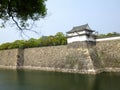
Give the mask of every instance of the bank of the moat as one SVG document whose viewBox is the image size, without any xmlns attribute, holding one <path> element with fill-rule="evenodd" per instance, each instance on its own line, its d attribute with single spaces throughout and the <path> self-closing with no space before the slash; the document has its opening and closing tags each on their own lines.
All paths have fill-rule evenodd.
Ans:
<svg viewBox="0 0 120 90">
<path fill-rule="evenodd" d="M 120 70 L 120 39 L 115 39 L 117 40 L 111 40 L 92 42 L 75 42 L 67 45 L 57 46 L 44 47 L 36 48 L 20 49 L 2 50 L 0 52 L 0 68 L 12 68 L 17 69 L 21 68 L 26 69 L 43 70 L 48 71 L 55 71 L 64 72 L 77 73 L 90 74 L 94 74 L 102 72 L 119 72 Z"/>
</svg>

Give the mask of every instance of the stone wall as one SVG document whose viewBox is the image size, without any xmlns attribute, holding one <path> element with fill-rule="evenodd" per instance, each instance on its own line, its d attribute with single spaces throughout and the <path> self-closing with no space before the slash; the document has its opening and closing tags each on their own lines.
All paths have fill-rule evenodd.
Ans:
<svg viewBox="0 0 120 90">
<path fill-rule="evenodd" d="M 53 71 L 66 72 L 75 73 L 94 74 L 99 73 L 105 71 L 119 71 L 120 73 L 120 40 L 108 40 L 110 41 L 106 41 L 88 42 L 76 42 L 71 44 L 58 46 L 42 47 L 36 48 L 20 49 L 2 50 L 0 52 L 0 68 L 9 68 L 20 69 L 18 68 L 27 69 L 33 69 L 49 71 Z"/>
<path fill-rule="evenodd" d="M 24 52 L 24 68 L 33 69 L 45 70 L 54 71 L 66 72 L 77 73 L 95 73 L 95 70 L 94 72 L 92 61 L 89 54 L 88 50 L 85 45 L 81 45 L 85 43 L 80 44 L 82 43 L 75 43 L 74 45 L 72 44 L 73 45 L 63 46 L 57 46 L 45 47 L 37 48 L 25 49 Z"/>
<path fill-rule="evenodd" d="M 73 68 L 74 67 L 77 68 L 80 72 L 81 73 L 92 73 L 92 74 L 96 73 L 95 68 L 94 70 L 93 62 L 90 55 L 89 50 L 88 46 L 89 47 L 90 47 L 94 46 L 94 42 L 74 42 L 76 43 L 72 43 L 68 45 L 67 44 L 69 54 L 67 58 L 67 61 L 77 63 L 73 65 L 75 66 L 73 66 L 70 62 L 70 66 L 71 64 Z"/>
<path fill-rule="evenodd" d="M 18 53 L 18 49 L 14 49 L 10 50 L 4 50 L 0 51 L 0 68 L 16 68 L 17 64 L 16 62 L 17 62 Z"/>
<path fill-rule="evenodd" d="M 100 41 L 96 43 L 96 48 L 95 49 L 97 53 L 96 52 L 97 56 L 98 59 L 96 59 L 100 62 L 101 66 L 101 68 L 107 69 L 103 71 L 114 71 L 118 70 L 119 72 L 120 68 L 120 39 L 118 40 L 112 40 L 104 41 Z"/>
<path fill-rule="evenodd" d="M 65 64 L 64 64 L 66 60 L 67 51 L 67 47 L 65 46 L 50 46 L 52 47 L 47 47 L 33 48 L 25 49 L 24 52 L 24 66 L 40 67 L 50 67 L 57 68 L 61 68 L 65 67 Z"/>
</svg>

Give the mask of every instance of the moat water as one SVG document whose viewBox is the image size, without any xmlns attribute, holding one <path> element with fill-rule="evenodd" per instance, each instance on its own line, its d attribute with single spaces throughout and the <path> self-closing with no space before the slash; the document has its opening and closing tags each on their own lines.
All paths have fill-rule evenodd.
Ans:
<svg viewBox="0 0 120 90">
<path fill-rule="evenodd" d="M 120 90 L 120 73 L 103 73 L 96 75 L 84 75 L 78 74 L 62 73 L 52 72 L 34 71 L 25 71 L 21 70 L 17 71 L 13 70 L 0 70 L 0 90 Z"/>
</svg>

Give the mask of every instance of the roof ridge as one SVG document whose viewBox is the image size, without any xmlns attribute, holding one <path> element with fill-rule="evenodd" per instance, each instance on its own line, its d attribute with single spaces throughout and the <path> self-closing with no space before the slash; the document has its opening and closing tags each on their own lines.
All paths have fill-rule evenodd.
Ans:
<svg viewBox="0 0 120 90">
<path fill-rule="evenodd" d="M 88 24 L 82 24 L 84 25 L 75 26 L 73 27 L 77 27 L 88 26 Z"/>
<path fill-rule="evenodd" d="M 86 30 L 93 31 L 89 26 L 88 24 L 83 24 L 85 25 L 75 26 L 74 26 L 72 30 L 68 31 L 67 33 L 77 32 L 82 30 Z"/>
</svg>

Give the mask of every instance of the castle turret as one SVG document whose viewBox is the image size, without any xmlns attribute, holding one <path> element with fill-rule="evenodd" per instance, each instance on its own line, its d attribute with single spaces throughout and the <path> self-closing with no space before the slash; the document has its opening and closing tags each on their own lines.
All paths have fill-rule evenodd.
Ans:
<svg viewBox="0 0 120 90">
<path fill-rule="evenodd" d="M 69 43 L 81 41 L 95 41 L 95 35 L 93 34 L 94 30 L 91 29 L 88 24 L 83 25 L 74 27 L 73 28 L 73 29 L 67 32 L 67 43 Z"/>
</svg>

